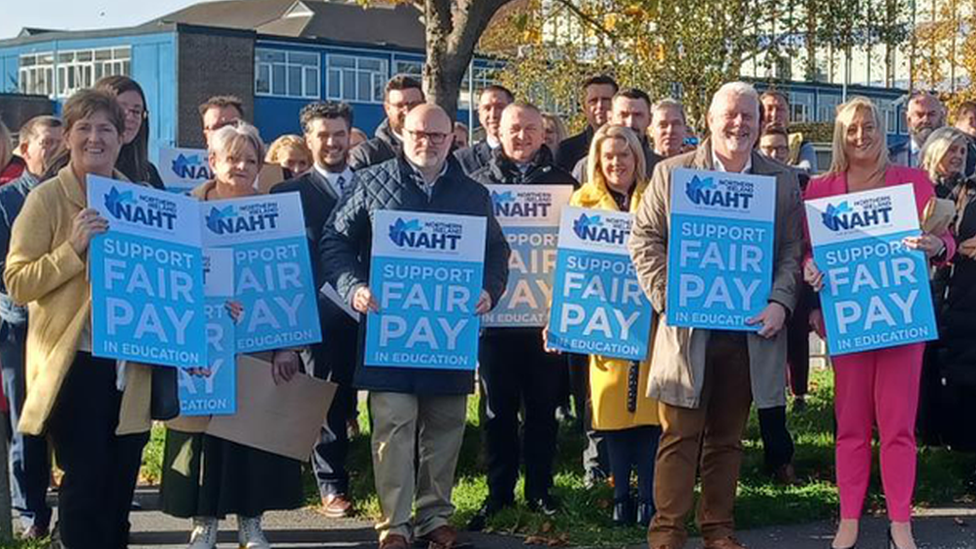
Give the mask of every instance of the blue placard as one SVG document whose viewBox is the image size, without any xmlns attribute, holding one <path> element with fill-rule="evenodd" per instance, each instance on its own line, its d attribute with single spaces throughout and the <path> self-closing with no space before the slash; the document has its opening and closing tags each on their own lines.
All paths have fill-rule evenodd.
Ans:
<svg viewBox="0 0 976 549">
<path fill-rule="evenodd" d="M 168 366 L 185 366 L 205 363 L 206 354 L 203 271 L 196 200 L 132 184 L 89 175 L 87 187 L 89 205 L 109 221 L 110 231 L 92 239 L 89 256 L 90 276 L 92 283 L 92 348 L 95 356 Z"/>
<path fill-rule="evenodd" d="M 208 415 L 228 415 L 236 413 L 236 380 L 235 343 L 235 328 L 233 320 L 227 310 L 225 298 L 207 298 L 206 313 L 207 320 L 206 329 L 208 346 L 206 367 L 194 369 L 181 368 L 179 378 L 179 395 L 181 415 L 185 416 Z"/>
<path fill-rule="evenodd" d="M 396 211 L 376 211 L 373 220 L 373 235 L 369 285 L 380 308 L 379 313 L 368 313 L 364 364 L 368 366 L 462 370 L 474 370 L 477 362 L 480 319 L 474 311 L 483 286 L 486 219 L 476 217 Z"/>
<path fill-rule="evenodd" d="M 207 149 L 195 149 L 164 147 L 160 147 L 158 164 L 160 175 L 166 190 L 171 192 L 186 193 L 204 182 L 214 179 L 209 165 Z"/>
<path fill-rule="evenodd" d="M 668 241 L 667 294 L 665 321 L 672 326 L 745 331 L 757 331 L 761 325 L 747 325 L 746 320 L 757 315 L 766 307 L 772 284 L 776 185 L 775 178 L 745 174 L 677 169 L 672 175 L 670 232 Z"/>
<path fill-rule="evenodd" d="M 558 254 L 549 324 L 548 344 L 552 349 L 576 353 L 593 354 L 630 360 L 643 360 L 647 356 L 653 312 L 651 305 L 640 287 L 627 247 L 632 219 L 629 214 L 564 207 L 560 226 Z"/>
<path fill-rule="evenodd" d="M 509 277 L 506 290 L 495 308 L 483 317 L 485 327 L 541 327 L 545 325 L 548 314 L 548 306 L 552 296 L 552 282 L 555 265 L 557 235 L 561 209 L 567 204 L 572 193 L 572 185 L 488 185 L 496 218 L 501 226 L 511 249 L 509 264 Z"/>
<path fill-rule="evenodd" d="M 922 251 L 907 248 L 902 242 L 904 237 L 920 235 L 913 189 L 911 184 L 821 199 L 806 202 L 807 220 L 813 246 L 814 262 L 824 274 L 824 285 L 820 295 L 829 354 L 841 355 L 938 339 L 938 334 L 928 276 L 928 261 Z"/>
<path fill-rule="evenodd" d="M 230 248 L 234 255 L 234 298 L 242 304 L 244 311 L 236 330 L 238 353 L 247 353 L 306 345 L 322 341 L 316 301 L 316 291 L 310 262 L 301 203 L 297 192 L 228 200 L 212 201 L 201 205 L 204 228 L 204 242 L 209 247 Z"/>
</svg>

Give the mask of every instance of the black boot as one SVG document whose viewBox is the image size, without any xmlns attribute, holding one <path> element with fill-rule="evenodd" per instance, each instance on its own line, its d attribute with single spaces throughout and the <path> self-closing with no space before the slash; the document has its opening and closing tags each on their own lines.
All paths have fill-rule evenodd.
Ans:
<svg viewBox="0 0 976 549">
<path fill-rule="evenodd" d="M 653 503 L 648 501 L 639 501 L 637 509 L 636 520 L 637 524 L 644 527 L 648 527 L 656 510 Z"/>
<path fill-rule="evenodd" d="M 621 526 L 634 524 L 635 519 L 634 512 L 634 507 L 632 499 L 628 497 L 628 498 L 621 500 L 615 500 L 613 510 L 613 521 L 615 525 Z"/>
</svg>

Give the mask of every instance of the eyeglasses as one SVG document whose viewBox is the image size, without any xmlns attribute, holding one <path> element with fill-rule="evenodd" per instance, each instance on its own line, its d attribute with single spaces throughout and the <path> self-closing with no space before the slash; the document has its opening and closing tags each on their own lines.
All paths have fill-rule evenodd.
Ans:
<svg viewBox="0 0 976 549">
<path fill-rule="evenodd" d="M 414 140 L 418 141 L 425 140 L 434 145 L 439 145 L 444 143 L 447 137 L 452 134 L 447 133 L 433 132 L 429 132 L 406 130 L 406 132 L 410 134 Z"/>
</svg>

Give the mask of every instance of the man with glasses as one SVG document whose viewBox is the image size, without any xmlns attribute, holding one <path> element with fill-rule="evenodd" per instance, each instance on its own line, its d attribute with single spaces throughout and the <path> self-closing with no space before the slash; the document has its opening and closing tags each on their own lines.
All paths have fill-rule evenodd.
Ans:
<svg viewBox="0 0 976 549">
<path fill-rule="evenodd" d="M 401 156 L 403 144 L 402 132 L 407 114 L 415 107 L 423 103 L 425 98 L 421 82 L 412 77 L 398 74 L 388 82 L 385 87 L 383 108 L 387 117 L 376 130 L 374 138 L 356 147 L 351 152 L 349 166 L 355 171 Z"/>
<path fill-rule="evenodd" d="M 209 149 L 211 136 L 218 130 L 226 126 L 236 123 L 244 118 L 243 101 L 234 95 L 220 95 L 211 97 L 198 107 L 202 119 L 203 133 Z"/>
<path fill-rule="evenodd" d="M 469 370 L 444 370 L 409 367 L 382 367 L 358 365 L 353 379 L 357 388 L 369 391 L 373 469 L 381 516 L 377 526 L 381 549 L 407 549 L 411 539 L 442 549 L 458 546 L 458 535 L 448 521 L 454 510 L 451 493 L 465 426 L 467 396 L 474 390 L 474 372 Z M 405 117 L 402 135 L 404 152 L 400 156 L 358 172 L 359 183 L 338 206 L 323 231 L 318 252 L 326 279 L 363 316 L 379 310 L 378 301 L 368 284 L 373 211 L 394 210 L 456 214 L 487 218 L 487 234 L 483 288 L 474 311 L 479 315 L 490 311 L 506 289 L 510 249 L 493 214 L 492 202 L 486 189 L 465 175 L 451 152 L 452 122 L 442 108 L 427 104 L 416 107 Z M 360 324 L 358 345 L 365 345 L 365 322 Z M 410 519 L 416 505 L 415 520 Z"/>
</svg>

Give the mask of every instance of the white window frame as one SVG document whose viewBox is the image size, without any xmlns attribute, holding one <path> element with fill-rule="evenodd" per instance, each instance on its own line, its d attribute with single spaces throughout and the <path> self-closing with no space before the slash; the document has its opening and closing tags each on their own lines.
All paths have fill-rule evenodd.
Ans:
<svg viewBox="0 0 976 549">
<path fill-rule="evenodd" d="M 384 89 L 389 77 L 389 60 L 384 58 L 343 54 L 328 54 L 327 61 L 326 96 L 331 100 L 339 100 L 354 103 L 382 104 L 384 99 Z M 369 78 L 370 97 L 362 98 L 360 92 L 360 78 Z M 350 97 L 344 93 L 347 86 L 346 78 L 351 72 L 356 81 L 351 86 L 355 97 Z M 371 64 L 379 63 L 379 69 L 363 68 L 364 61 Z M 340 61 L 353 65 L 351 66 L 332 64 Z M 335 80 L 338 93 L 333 93 L 332 88 Z"/>
<path fill-rule="evenodd" d="M 321 98 L 321 54 L 317 52 L 286 50 L 259 47 L 255 49 L 255 73 L 254 90 L 256 96 L 286 97 L 290 98 L 317 99 Z M 275 67 L 280 67 L 283 71 L 283 93 L 275 92 Z M 296 91 L 291 89 L 290 73 L 294 70 L 298 70 L 301 76 L 300 89 Z M 268 76 L 268 83 L 266 92 L 259 88 L 261 70 L 266 68 Z M 280 62 L 262 60 L 262 54 L 273 54 L 282 55 L 284 60 Z M 299 56 L 315 56 L 315 64 L 298 62 L 293 59 Z M 314 91 L 309 91 L 309 84 L 314 84 Z"/>
<path fill-rule="evenodd" d="M 132 46 L 114 46 L 112 47 L 94 48 L 41 52 L 21 55 L 18 86 L 21 92 L 44 95 L 51 97 L 67 97 L 82 89 L 93 87 L 96 82 L 104 76 L 119 75 L 131 76 Z"/>
<path fill-rule="evenodd" d="M 808 92 L 790 92 L 789 97 L 790 111 L 790 121 L 793 123 L 802 123 L 811 122 L 814 99 L 814 93 Z"/>
<path fill-rule="evenodd" d="M 842 101 L 841 97 L 832 95 L 818 95 L 817 118 L 817 122 L 833 123 L 836 116 L 836 108 L 840 105 Z"/>
</svg>

